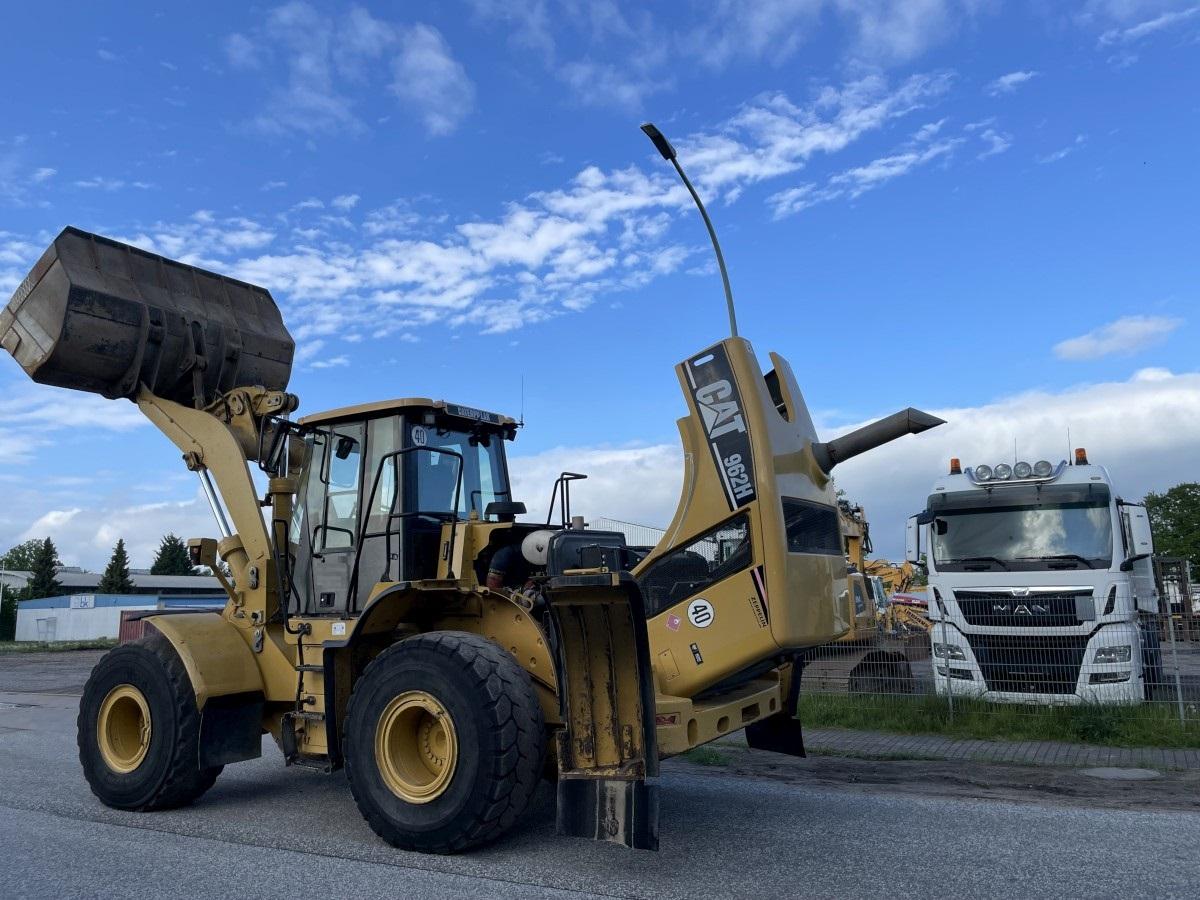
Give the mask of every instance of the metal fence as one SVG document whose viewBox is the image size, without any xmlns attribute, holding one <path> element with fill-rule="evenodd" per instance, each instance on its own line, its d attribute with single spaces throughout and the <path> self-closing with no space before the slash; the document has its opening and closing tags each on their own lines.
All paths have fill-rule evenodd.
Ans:
<svg viewBox="0 0 1200 900">
<path fill-rule="evenodd" d="M 1131 745 L 1142 743 L 1200 747 L 1200 589 L 1193 585 L 1185 560 L 1155 560 L 1158 612 L 1134 612 L 1127 597 L 1119 601 L 1114 590 L 1094 595 L 1092 588 L 1034 589 L 1027 594 L 1004 590 L 955 590 L 953 598 L 932 597 L 924 587 L 907 594 L 885 594 L 879 580 L 852 574 L 840 602 L 849 631 L 841 639 L 804 651 L 800 711 L 807 724 L 912 733 L 927 731 L 1003 739 L 1053 739 Z M 622 532 L 630 545 L 650 547 L 662 537 L 662 529 L 601 517 L 591 527 Z"/>
<path fill-rule="evenodd" d="M 1101 743 L 1162 743 L 1169 746 L 1200 746 L 1200 598 L 1194 598 L 1185 562 L 1161 559 L 1156 565 L 1159 610 L 1138 613 L 1114 589 L 1094 597 L 1092 588 L 1004 589 L 957 589 L 949 597 L 924 589 L 910 596 L 875 597 L 867 580 L 851 578 L 846 603 L 850 630 L 839 640 L 804 651 L 801 716 L 820 724 L 902 731 L 951 730 L 998 738 L 1053 738 Z M 900 603 L 910 608 L 904 618 L 897 615 Z"/>
</svg>

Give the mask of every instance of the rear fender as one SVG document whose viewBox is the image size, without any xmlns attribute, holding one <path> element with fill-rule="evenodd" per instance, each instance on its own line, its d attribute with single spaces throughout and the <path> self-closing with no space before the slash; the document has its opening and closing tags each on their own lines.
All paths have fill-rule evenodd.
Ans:
<svg viewBox="0 0 1200 900">
<path fill-rule="evenodd" d="M 551 577 L 546 592 L 552 620 L 552 639 L 561 715 L 565 727 L 556 733 L 559 770 L 557 824 L 559 834 L 610 841 L 638 849 L 658 849 L 658 755 L 653 684 L 641 593 L 629 573 L 594 573 Z"/>
</svg>

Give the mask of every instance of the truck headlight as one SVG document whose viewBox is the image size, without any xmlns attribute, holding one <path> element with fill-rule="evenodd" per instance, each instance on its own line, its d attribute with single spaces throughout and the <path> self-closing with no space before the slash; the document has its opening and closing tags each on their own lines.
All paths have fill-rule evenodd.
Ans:
<svg viewBox="0 0 1200 900">
<path fill-rule="evenodd" d="M 936 656 L 947 659 L 962 660 L 966 659 L 965 653 L 959 645 L 943 643 L 934 643 L 933 648 Z"/>
<path fill-rule="evenodd" d="M 1121 663 L 1127 663 L 1131 661 L 1131 645 L 1122 645 L 1097 648 L 1092 662 L 1098 664 Z"/>
</svg>

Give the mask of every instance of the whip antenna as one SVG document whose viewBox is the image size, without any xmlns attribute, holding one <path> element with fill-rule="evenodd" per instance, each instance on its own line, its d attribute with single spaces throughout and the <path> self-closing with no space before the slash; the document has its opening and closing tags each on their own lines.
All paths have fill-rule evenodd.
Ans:
<svg viewBox="0 0 1200 900">
<path fill-rule="evenodd" d="M 647 135 L 665 160 L 671 162 L 690 193 L 701 215 L 713 245 L 723 284 L 729 316 L 731 337 L 738 337 L 733 298 L 725 263 L 715 230 L 700 197 L 678 162 L 675 149 L 657 127 L 651 123 L 644 123 L 640 129 Z"/>
</svg>

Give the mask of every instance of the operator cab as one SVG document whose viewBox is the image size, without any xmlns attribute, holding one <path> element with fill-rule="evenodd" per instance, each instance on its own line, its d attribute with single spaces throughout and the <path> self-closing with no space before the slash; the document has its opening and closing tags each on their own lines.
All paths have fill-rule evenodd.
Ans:
<svg viewBox="0 0 1200 900">
<path fill-rule="evenodd" d="M 408 581 L 437 578 L 444 524 L 468 520 L 511 522 L 525 507 L 512 501 L 504 444 L 515 437 L 516 421 L 497 414 L 425 398 L 412 398 L 337 409 L 300 419 L 300 436 L 290 442 L 289 474 L 297 478 L 298 488 L 288 539 L 292 558 L 292 587 L 288 608 L 293 615 L 351 615 L 361 611 L 373 587 L 381 581 Z"/>
</svg>

